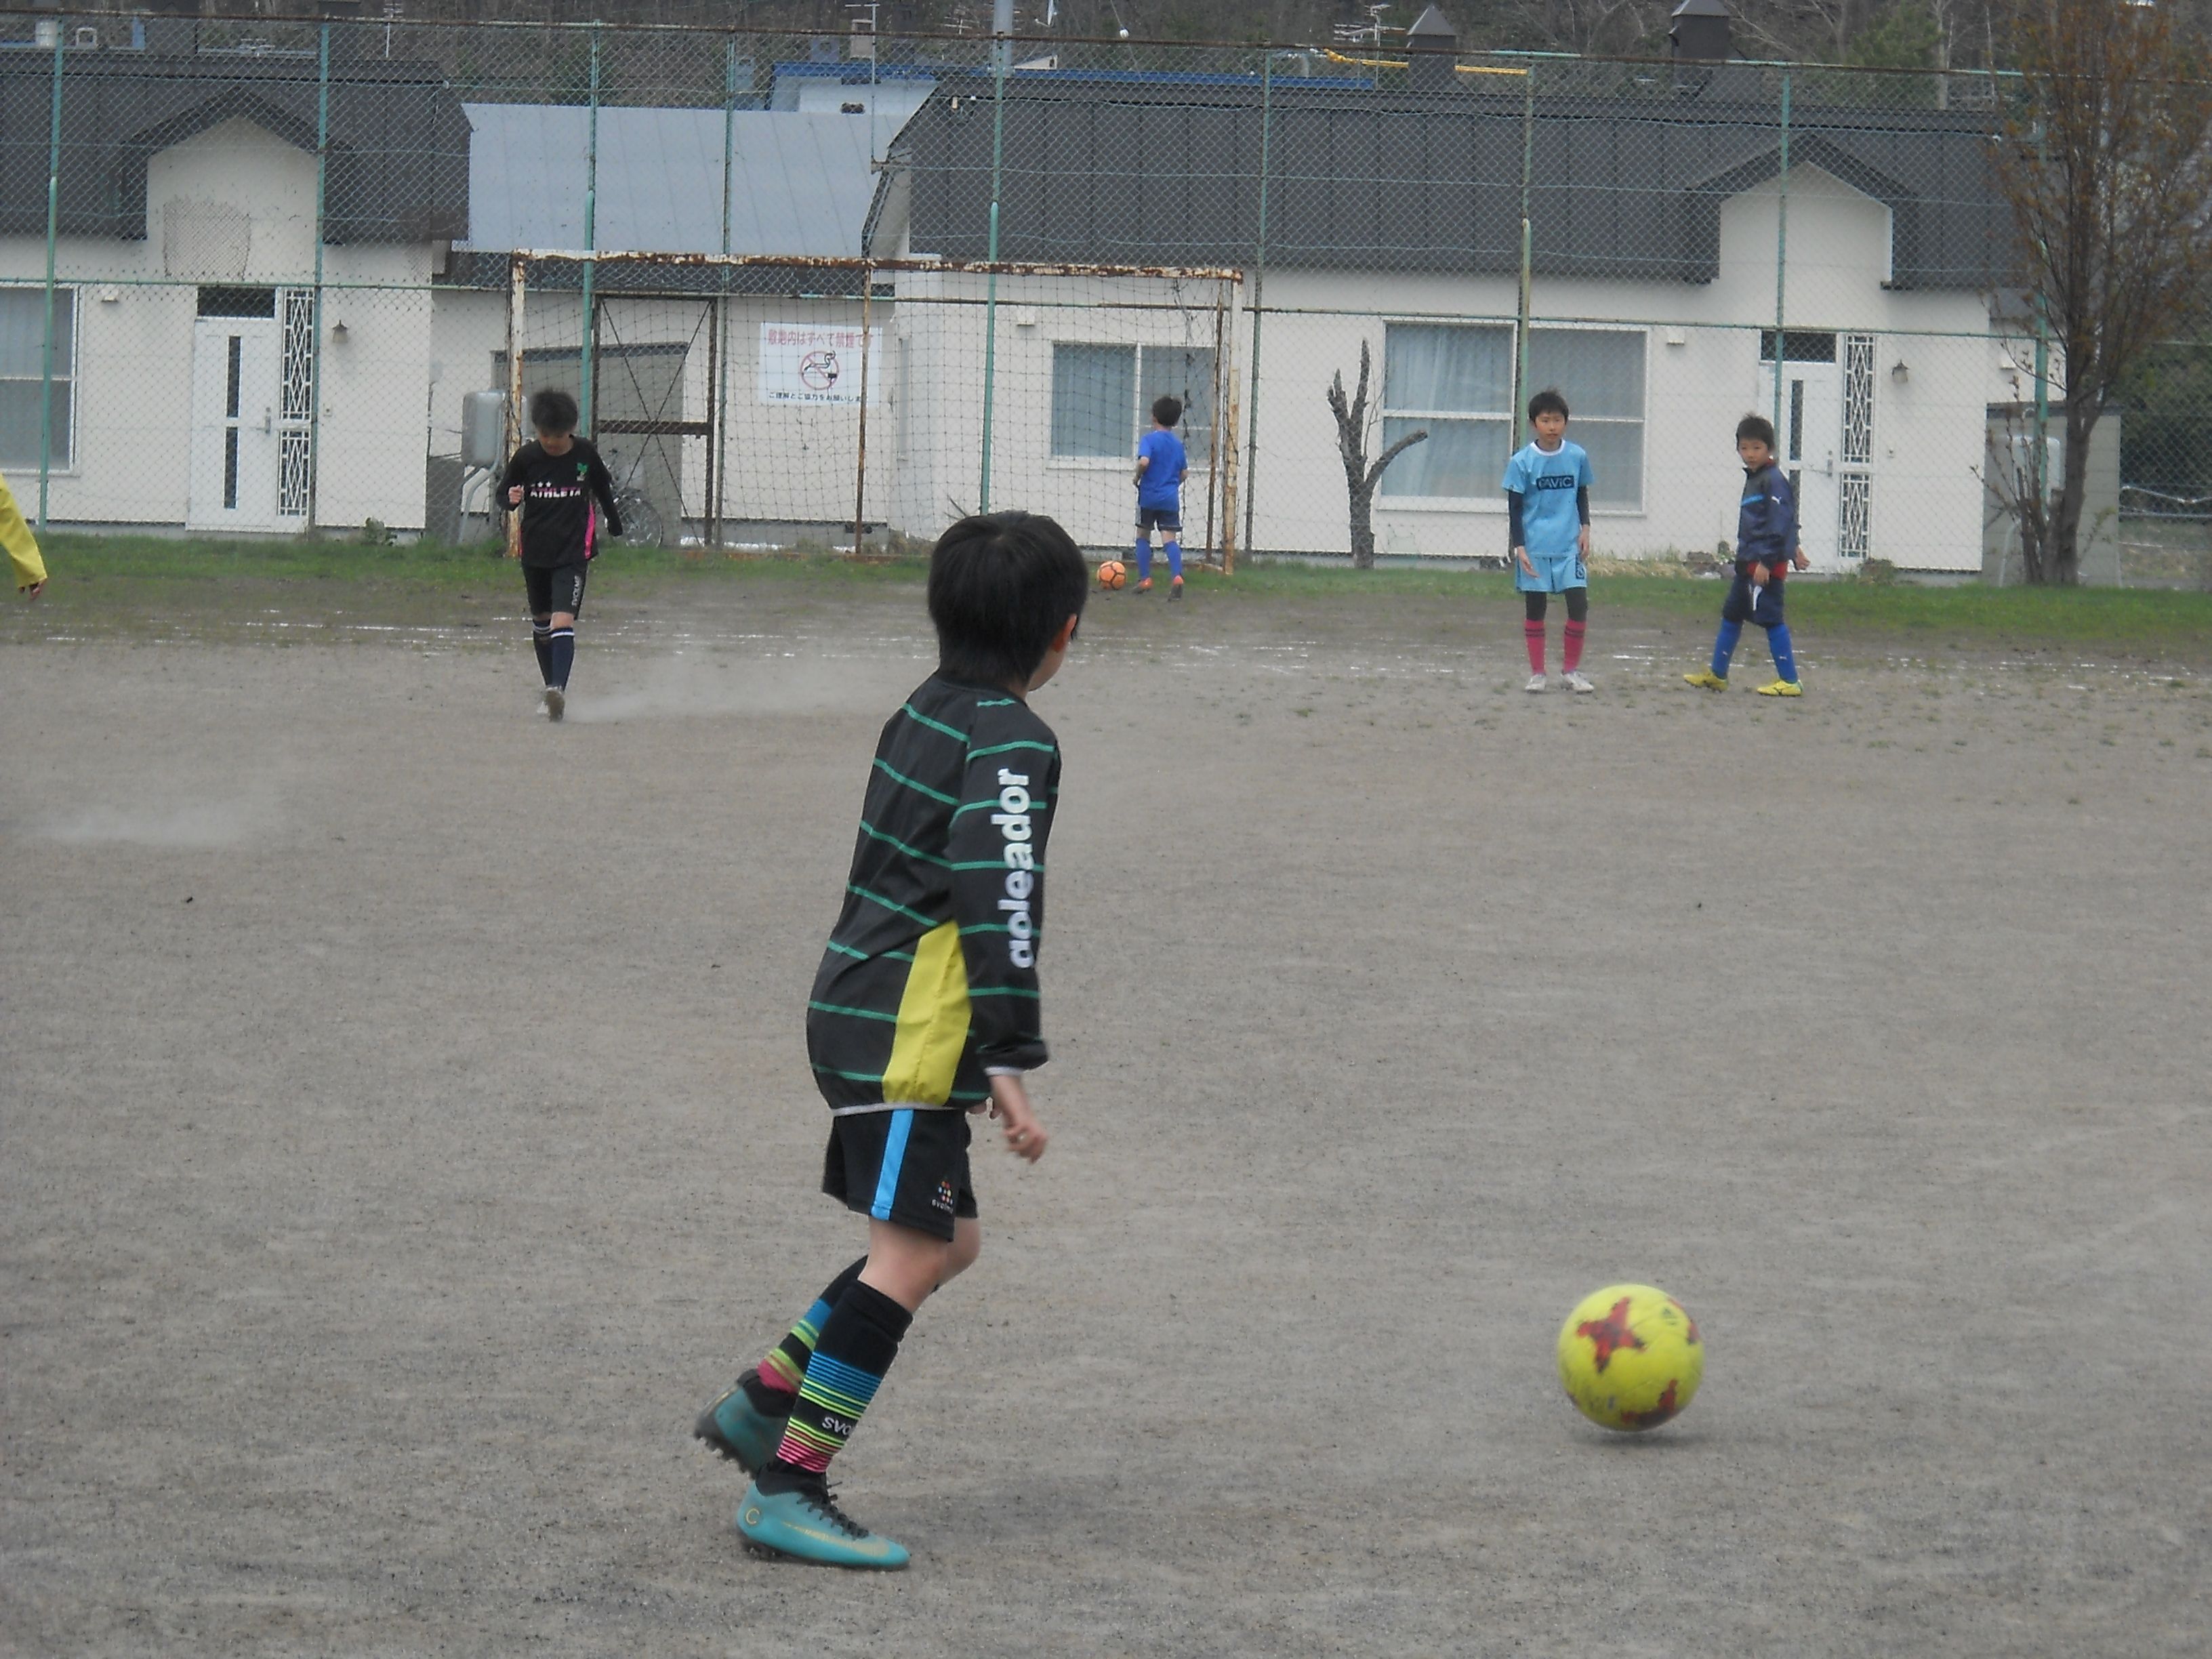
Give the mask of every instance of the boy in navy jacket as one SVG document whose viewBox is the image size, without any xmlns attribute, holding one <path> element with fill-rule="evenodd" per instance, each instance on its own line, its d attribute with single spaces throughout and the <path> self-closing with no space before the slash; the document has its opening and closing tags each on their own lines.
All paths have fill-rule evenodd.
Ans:
<svg viewBox="0 0 2212 1659">
<path fill-rule="evenodd" d="M 1684 677 L 1690 684 L 1717 691 L 1725 690 L 1730 660 L 1746 621 L 1765 627 L 1778 678 L 1757 690 L 1761 696 L 1795 697 L 1802 696 L 1784 614 L 1784 580 L 1789 568 L 1805 569 L 1810 564 L 1800 544 L 1796 504 L 1788 482 L 1775 462 L 1776 434 L 1771 422 L 1753 414 L 1741 419 L 1736 430 L 1737 451 L 1746 472 L 1735 550 L 1735 572 L 1709 668 Z"/>
</svg>

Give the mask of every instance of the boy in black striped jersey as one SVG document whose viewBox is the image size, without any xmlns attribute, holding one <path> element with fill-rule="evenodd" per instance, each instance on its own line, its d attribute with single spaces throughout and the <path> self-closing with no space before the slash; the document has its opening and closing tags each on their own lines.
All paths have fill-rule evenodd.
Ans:
<svg viewBox="0 0 2212 1659">
<path fill-rule="evenodd" d="M 593 444 L 574 434 L 579 415 L 575 400 L 564 392 L 546 388 L 532 396 L 529 413 L 537 437 L 516 449 L 501 477 L 498 497 L 504 511 L 520 511 L 520 550 L 532 621 L 533 643 L 544 684 L 541 710 L 550 721 L 562 720 L 574 649 L 574 626 L 582 607 L 590 562 L 599 551 L 593 497 L 604 512 L 607 534 L 618 538 L 623 534 L 610 473 Z"/>
<path fill-rule="evenodd" d="M 830 1498 L 825 1471 L 864 1413 L 921 1301 L 975 1260 L 981 1242 L 969 1165 L 969 1114 L 989 1109 L 1012 1153 L 1034 1163 L 1048 1140 L 1029 1103 L 1023 1074 L 1045 1063 L 1036 971 L 1046 861 L 1060 769 L 1056 738 L 1025 701 L 1057 672 L 1073 641 L 1089 584 L 1083 556 L 1053 520 L 1016 512 L 965 519 L 947 531 L 932 554 L 927 605 L 939 639 L 940 665 L 886 722 L 877 749 L 842 910 L 809 999 L 808 1044 L 816 1079 L 833 1114 L 823 1190 L 869 1218 L 868 1254 L 835 1279 L 781 1342 L 700 1417 L 695 1433 L 755 1475 L 735 1517 L 738 1532 L 754 1548 L 853 1568 L 902 1567 L 908 1552 L 849 1521 Z"/>
</svg>

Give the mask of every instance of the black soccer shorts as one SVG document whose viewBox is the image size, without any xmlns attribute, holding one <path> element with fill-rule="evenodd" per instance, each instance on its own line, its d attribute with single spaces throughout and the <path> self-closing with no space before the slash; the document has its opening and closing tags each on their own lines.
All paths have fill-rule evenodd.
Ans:
<svg viewBox="0 0 2212 1659">
<path fill-rule="evenodd" d="M 960 1109 L 902 1109 L 842 1114 L 835 1118 L 825 1156 L 823 1191 L 856 1212 L 948 1240 L 953 1238 L 955 1218 L 978 1216 L 969 1170 L 970 1130 L 968 1113 Z"/>
<path fill-rule="evenodd" d="M 1740 623 L 1749 622 L 1771 629 L 1785 622 L 1785 580 L 1778 574 L 1772 574 L 1763 589 L 1754 589 L 1747 572 L 1736 574 L 1722 611 L 1723 620 Z"/>
<path fill-rule="evenodd" d="M 1156 526 L 1171 538 L 1179 535 L 1182 529 L 1179 507 L 1161 508 L 1139 507 L 1137 514 L 1136 528 L 1141 533 L 1148 534 Z"/>
<path fill-rule="evenodd" d="M 562 612 L 581 616 L 587 577 L 587 566 L 582 561 L 555 567 L 523 567 L 529 605 L 532 617 Z"/>
</svg>

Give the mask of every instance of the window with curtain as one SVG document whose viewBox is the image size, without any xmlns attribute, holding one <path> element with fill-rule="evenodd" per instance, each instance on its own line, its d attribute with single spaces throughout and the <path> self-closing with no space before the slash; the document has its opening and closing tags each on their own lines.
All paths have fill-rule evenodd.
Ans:
<svg viewBox="0 0 2212 1659">
<path fill-rule="evenodd" d="M 43 287 L 0 287 L 0 470 L 35 472 L 40 462 L 46 295 Z M 58 287 L 53 295 L 52 428 L 51 465 L 58 471 L 73 466 L 74 391 L 76 291 Z"/>
<path fill-rule="evenodd" d="M 1138 379 L 1138 349 L 1133 346 L 1056 343 L 1054 346 L 1050 452 L 1055 459 L 1127 459 L 1133 455 L 1137 434 L 1135 423 Z"/>
<path fill-rule="evenodd" d="M 1513 337 L 1511 328 L 1495 325 L 1390 324 L 1386 326 L 1383 374 L 1382 447 L 1386 447 L 1412 430 L 1426 428 L 1429 439 L 1401 454 L 1382 477 L 1378 494 L 1393 498 L 1497 497 L 1513 426 L 1509 408 L 1512 382 Z"/>
<path fill-rule="evenodd" d="M 1528 374 L 1528 391 L 1557 388 L 1571 410 L 1568 436 L 1589 453 L 1594 479 L 1590 497 L 1593 507 L 1635 509 L 1642 506 L 1646 337 L 1642 330 L 1535 328 L 1530 330 Z"/>
</svg>

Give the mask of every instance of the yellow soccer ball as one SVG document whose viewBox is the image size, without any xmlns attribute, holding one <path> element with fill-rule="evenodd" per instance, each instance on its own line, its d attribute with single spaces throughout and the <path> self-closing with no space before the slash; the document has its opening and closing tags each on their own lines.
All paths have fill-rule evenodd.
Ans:
<svg viewBox="0 0 2212 1659">
<path fill-rule="evenodd" d="M 1607 1429 L 1636 1432 L 1656 1427 L 1686 1409 L 1701 1382 L 1705 1354 L 1696 1322 L 1680 1304 L 1657 1288 L 1626 1283 L 1599 1290 L 1581 1301 L 1568 1316 L 1557 1340 L 1559 1376 L 1570 1399 L 1589 1419 Z"/>
</svg>

